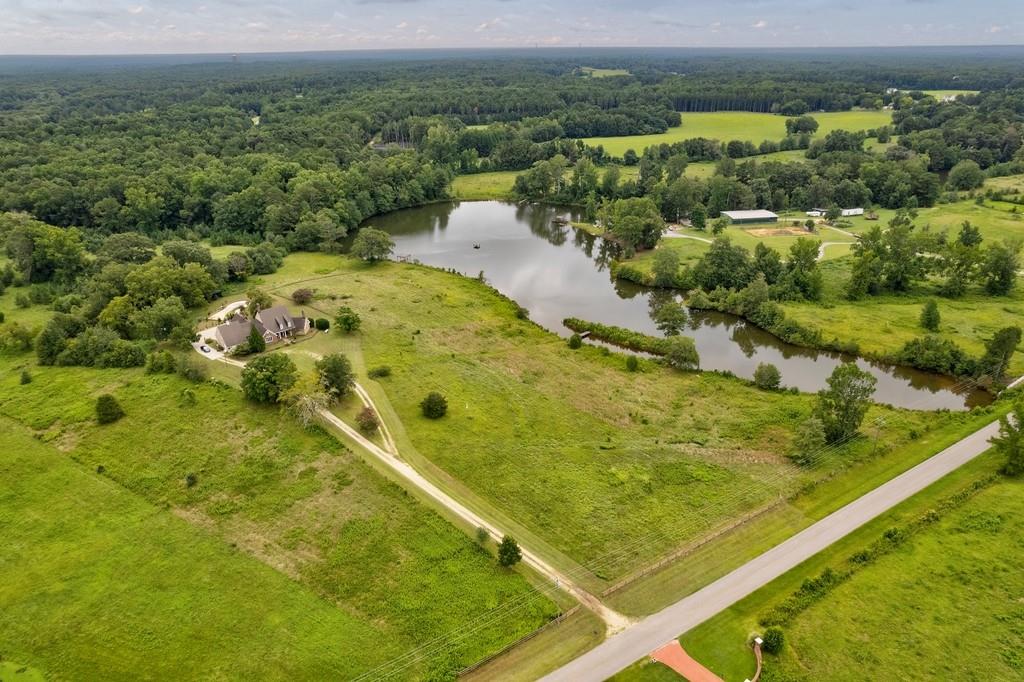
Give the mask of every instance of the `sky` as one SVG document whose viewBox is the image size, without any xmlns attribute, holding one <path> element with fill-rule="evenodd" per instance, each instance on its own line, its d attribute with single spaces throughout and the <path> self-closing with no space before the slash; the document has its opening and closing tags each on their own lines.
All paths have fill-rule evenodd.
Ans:
<svg viewBox="0 0 1024 682">
<path fill-rule="evenodd" d="M 722 47 L 1024 44 L 1024 4 L 1016 0 L 483 0 L 0 0 L 0 54 L 91 54 L 245 52 L 453 47 L 609 46 Z"/>
</svg>

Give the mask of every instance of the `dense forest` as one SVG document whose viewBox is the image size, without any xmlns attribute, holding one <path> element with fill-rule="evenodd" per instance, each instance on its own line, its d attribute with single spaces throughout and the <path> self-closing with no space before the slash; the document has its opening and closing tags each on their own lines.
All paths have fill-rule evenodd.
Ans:
<svg viewBox="0 0 1024 682">
<path fill-rule="evenodd" d="M 185 310 L 215 296 L 224 282 L 272 271 L 289 250 L 341 250 L 346 236 L 372 215 L 446 198 L 454 174 L 523 169 L 514 189 L 521 197 L 579 204 L 618 233 L 628 248 L 651 247 L 664 220 L 688 219 L 700 225 L 727 209 L 778 209 L 861 205 L 913 209 L 980 185 L 984 175 L 1024 171 L 1024 86 L 1015 55 L 999 49 L 974 53 L 887 50 L 877 54 L 830 52 L 708 52 L 549 51 L 429 57 L 268 59 L 254 62 L 161 64 L 159 58 L 128 65 L 102 60 L 69 66 L 60 60 L 0 67 L 0 231 L 8 259 L 0 286 L 31 285 L 32 301 L 51 303 L 58 312 L 37 344 L 42 362 L 138 364 L 142 357 L 127 340 L 185 338 Z M 663 132 L 691 112 L 718 109 L 773 112 L 786 117 L 786 137 L 756 144 L 736 140 L 689 139 L 616 158 L 578 138 Z M 816 111 L 891 107 L 894 125 L 868 131 L 836 131 L 814 139 Z M 975 88 L 981 93 L 941 103 L 914 87 Z M 715 161 L 716 175 L 704 181 L 685 174 L 687 163 Z M 239 245 L 229 258 L 217 261 L 196 240 Z M 579 67 L 583 63 L 627 70 L 628 75 L 594 79 Z M 804 150 L 805 160 L 759 162 L 757 157 L 782 150 Z M 813 295 L 802 276 L 785 279 L 784 296 Z M 7 328 L 4 344 L 29 346 L 31 330 Z M 883 155 L 865 150 L 867 138 L 896 142 Z M 622 164 L 640 166 L 635 180 L 619 178 Z"/>
</svg>

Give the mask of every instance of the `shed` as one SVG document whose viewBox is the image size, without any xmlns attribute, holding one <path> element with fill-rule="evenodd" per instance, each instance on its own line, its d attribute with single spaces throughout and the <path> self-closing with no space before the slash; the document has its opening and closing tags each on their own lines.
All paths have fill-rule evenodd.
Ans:
<svg viewBox="0 0 1024 682">
<path fill-rule="evenodd" d="M 753 223 L 778 222 L 778 215 L 773 212 L 761 209 L 756 210 L 744 210 L 724 211 L 720 213 L 728 218 L 735 224 Z"/>
</svg>

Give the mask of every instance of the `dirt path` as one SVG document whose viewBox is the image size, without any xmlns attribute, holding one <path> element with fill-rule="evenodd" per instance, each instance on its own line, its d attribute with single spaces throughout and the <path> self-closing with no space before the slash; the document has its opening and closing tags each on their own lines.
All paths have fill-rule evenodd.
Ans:
<svg viewBox="0 0 1024 682">
<path fill-rule="evenodd" d="M 494 524 L 474 512 L 427 479 L 409 464 L 401 459 L 391 433 L 382 418 L 380 430 L 385 446 L 380 447 L 327 409 L 318 412 L 322 419 L 329 425 L 340 431 L 366 452 L 380 461 L 397 474 L 408 484 L 414 486 L 474 528 L 484 528 L 495 542 L 499 542 L 506 534 Z M 596 597 L 574 583 L 561 572 L 546 562 L 527 547 L 521 545 L 523 562 L 551 581 L 556 588 L 566 591 L 605 621 L 609 636 L 625 629 L 634 623 L 631 619 L 609 608 Z M 381 415 L 369 394 L 358 382 L 354 382 L 353 390 L 363 404 Z M 245 366 L 244 362 L 218 354 L 218 358 L 204 353 L 197 348 L 197 352 L 210 359 L 241 367 Z M 319 354 L 309 353 L 315 357 Z"/>
</svg>

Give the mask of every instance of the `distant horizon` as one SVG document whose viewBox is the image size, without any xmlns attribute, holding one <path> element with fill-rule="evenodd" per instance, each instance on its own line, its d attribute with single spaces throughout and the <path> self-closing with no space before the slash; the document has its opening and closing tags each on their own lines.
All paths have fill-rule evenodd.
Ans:
<svg viewBox="0 0 1024 682">
<path fill-rule="evenodd" d="M 730 45 L 699 46 L 657 45 L 640 46 L 634 45 L 557 45 L 535 46 L 530 45 L 478 46 L 431 46 L 403 48 L 399 47 L 353 47 L 295 50 L 267 49 L 208 51 L 98 52 L 62 53 L 58 52 L 0 52 L 0 58 L 16 57 L 23 58 L 126 57 L 220 56 L 307 55 L 349 53 L 429 53 L 452 52 L 560 52 L 583 51 L 626 51 L 635 53 L 649 51 L 710 52 L 720 51 L 765 52 L 849 51 L 878 49 L 887 50 L 921 50 L 972 49 L 993 50 L 1011 48 L 1024 48 L 1023 43 L 963 44 L 883 44 L 752 46 Z"/>
<path fill-rule="evenodd" d="M 0 5 L 0 44 L 9 56 L 93 56 L 264 53 L 406 49 L 478 49 L 587 46 L 592 47 L 765 48 L 796 46 L 890 47 L 1024 45 L 1024 20 L 1017 0 L 991 0 L 967 6 L 958 0 L 865 0 L 858 4 L 828 0 L 720 0 L 714 4 L 695 0 L 633 0 L 626 6 L 615 0 L 306 0 L 288 5 L 271 0 L 8 0 Z"/>
</svg>

